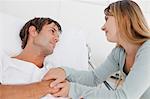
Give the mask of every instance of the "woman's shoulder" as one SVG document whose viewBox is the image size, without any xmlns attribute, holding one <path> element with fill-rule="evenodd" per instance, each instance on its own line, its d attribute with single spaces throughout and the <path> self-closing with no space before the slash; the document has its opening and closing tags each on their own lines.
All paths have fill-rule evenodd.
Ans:
<svg viewBox="0 0 150 99">
<path fill-rule="evenodd" d="M 148 40 L 144 42 L 139 49 L 139 50 L 148 49 L 149 51 L 150 47 L 150 40 Z"/>
<path fill-rule="evenodd" d="M 148 40 L 144 42 L 139 49 L 137 53 L 137 55 L 147 53 L 145 54 L 150 55 L 150 40 Z"/>
<path fill-rule="evenodd" d="M 122 53 L 124 53 L 125 50 L 121 47 L 119 46 L 117 46 L 112 49 L 112 53 L 115 55 Z"/>
<path fill-rule="evenodd" d="M 113 48 L 111 53 L 110 56 L 111 57 L 113 57 L 116 61 L 120 61 L 121 58 L 122 60 L 123 55 L 124 57 L 125 51 L 122 47 L 118 46 L 117 46 Z"/>
<path fill-rule="evenodd" d="M 150 40 L 148 40 L 144 42 L 142 46 L 147 46 L 148 47 L 149 46 L 150 48 Z"/>
</svg>

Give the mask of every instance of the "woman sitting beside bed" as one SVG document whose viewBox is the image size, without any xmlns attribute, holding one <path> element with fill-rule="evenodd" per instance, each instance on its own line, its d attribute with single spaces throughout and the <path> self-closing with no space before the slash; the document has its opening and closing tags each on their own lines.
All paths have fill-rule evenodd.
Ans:
<svg viewBox="0 0 150 99">
<path fill-rule="evenodd" d="M 58 88 L 63 88 L 57 93 L 53 95 L 58 96 L 68 96 L 72 98 L 73 99 L 81 99 L 79 98 L 88 99 L 148 99 L 150 96 L 150 30 L 146 21 L 140 8 L 134 1 L 128 0 L 122 0 L 112 3 L 104 10 L 106 23 L 103 25 L 102 30 L 105 31 L 108 42 L 109 41 L 117 44 L 117 45 L 112 51 L 105 61 L 98 67 L 92 71 L 77 71 L 73 69 L 65 67 L 63 67 L 51 69 L 49 71 L 45 76 L 45 80 L 52 79 L 56 79 L 55 81 L 51 83 L 51 87 Z M 101 82 L 105 81 L 108 76 L 115 72 L 120 70 L 123 75 L 125 76 L 125 80 L 122 87 L 112 91 L 108 90 L 101 89 L 100 87 L 97 87 L 97 85 L 103 83 Z M 60 82 L 62 82 L 67 79 L 69 81 L 64 84 Z"/>
</svg>

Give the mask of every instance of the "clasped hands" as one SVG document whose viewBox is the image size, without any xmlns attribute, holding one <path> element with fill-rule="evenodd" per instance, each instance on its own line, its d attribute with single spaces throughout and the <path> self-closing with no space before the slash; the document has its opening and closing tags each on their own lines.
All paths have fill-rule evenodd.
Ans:
<svg viewBox="0 0 150 99">
<path fill-rule="evenodd" d="M 53 68 L 49 70 L 43 78 L 43 80 L 54 80 L 49 84 L 51 85 L 49 85 L 51 89 L 50 94 L 51 94 L 56 97 L 68 97 L 70 84 L 69 83 L 66 79 L 66 74 L 64 70 L 65 69 L 59 68 Z"/>
</svg>

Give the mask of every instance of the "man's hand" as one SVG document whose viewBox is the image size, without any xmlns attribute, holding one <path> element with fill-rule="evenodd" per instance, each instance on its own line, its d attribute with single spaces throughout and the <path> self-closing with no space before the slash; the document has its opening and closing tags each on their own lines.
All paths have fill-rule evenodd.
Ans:
<svg viewBox="0 0 150 99">
<path fill-rule="evenodd" d="M 29 84 L 23 85 L 0 85 L 0 99 L 39 99 L 44 96 L 50 93 L 53 94 L 61 90 L 59 88 L 55 89 L 54 88 L 50 88 L 49 84 L 50 86 L 50 83 L 54 80 L 45 80 L 47 81 L 42 81 Z"/>
<path fill-rule="evenodd" d="M 55 87 L 56 85 L 65 81 L 66 75 L 65 71 L 61 68 L 53 68 L 49 70 L 44 77 L 43 80 L 54 80 L 50 85 L 50 87 Z"/>
<path fill-rule="evenodd" d="M 49 86 L 54 80 L 46 80 L 44 81 L 43 81 L 39 83 L 41 87 L 42 85 L 43 88 L 47 88 L 47 94 L 54 94 L 58 92 L 59 90 L 60 92 L 60 88 L 55 89 L 57 88 L 53 88 Z"/>
<path fill-rule="evenodd" d="M 55 95 L 53 96 L 60 97 L 68 97 L 69 93 L 70 85 L 68 81 L 66 80 L 63 82 L 58 84 L 53 88 L 59 89 L 61 90 L 56 93 L 52 95 Z"/>
</svg>

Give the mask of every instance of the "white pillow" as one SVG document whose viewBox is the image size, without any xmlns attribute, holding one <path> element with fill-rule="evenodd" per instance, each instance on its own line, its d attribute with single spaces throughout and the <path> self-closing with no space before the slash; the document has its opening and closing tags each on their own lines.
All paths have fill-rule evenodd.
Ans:
<svg viewBox="0 0 150 99">
<path fill-rule="evenodd" d="M 45 64 L 53 67 L 54 66 L 64 66 L 71 67 L 75 69 L 82 70 L 88 70 L 88 50 L 86 44 L 86 40 L 84 32 L 80 29 L 78 27 L 78 29 L 74 27 L 73 28 L 69 28 L 71 27 L 67 25 L 62 25 L 62 27 L 63 31 L 61 36 L 60 37 L 60 43 L 59 41 L 55 49 L 53 54 L 48 56 L 45 61 Z"/>
<path fill-rule="evenodd" d="M 48 66 L 67 66 L 72 67 L 78 69 L 88 69 L 88 54 L 86 46 L 86 42 L 84 34 L 80 29 L 70 28 L 70 25 L 61 24 L 63 32 L 62 31 L 62 36 L 60 37 L 60 41 L 58 45 L 57 45 L 53 54 L 48 56 L 45 61 L 45 64 Z M 21 47 L 21 41 L 19 36 L 19 32 L 22 27 L 26 22 L 24 20 L 17 18 L 13 16 L 8 15 L 1 13 L 0 14 L 0 51 L 3 51 L 6 55 L 13 56 L 17 54 L 22 50 Z"/>
<path fill-rule="evenodd" d="M 0 49 L 7 55 L 11 56 L 16 54 L 20 52 L 21 50 L 21 41 L 19 36 L 19 32 L 22 27 L 23 26 L 25 22 L 22 20 L 18 18 L 8 15 L 1 13 L 0 14 Z"/>
</svg>

